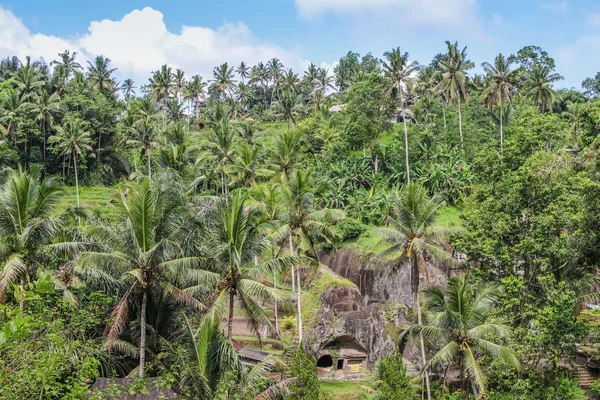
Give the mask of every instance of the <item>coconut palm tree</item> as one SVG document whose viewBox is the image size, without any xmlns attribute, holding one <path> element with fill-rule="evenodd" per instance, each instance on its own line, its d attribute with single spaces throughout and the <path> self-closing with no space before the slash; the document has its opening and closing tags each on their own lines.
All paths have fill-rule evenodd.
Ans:
<svg viewBox="0 0 600 400">
<path fill-rule="evenodd" d="M 585 113 L 585 105 L 582 103 L 571 103 L 566 105 L 567 111 L 563 115 L 567 117 L 571 123 L 570 130 L 567 140 L 568 143 L 572 143 L 574 150 L 578 148 L 577 140 L 579 131 L 584 123 Z"/>
<path fill-rule="evenodd" d="M 282 77 L 281 88 L 283 91 L 287 90 L 291 92 L 296 92 L 299 88 L 300 82 L 298 74 L 294 73 L 291 68 L 284 73 Z"/>
<path fill-rule="evenodd" d="M 238 67 L 235 71 L 238 75 L 239 76 L 241 81 L 245 84 L 246 79 L 247 79 L 252 76 L 251 75 L 250 73 L 251 71 L 250 67 L 243 61 L 241 61 Z"/>
<path fill-rule="evenodd" d="M 126 145 L 128 146 L 141 148 L 146 157 L 147 167 L 147 176 L 152 179 L 151 158 L 151 149 L 159 146 L 158 140 L 158 135 L 156 125 L 151 119 L 143 118 L 138 121 L 131 127 L 127 133 Z"/>
<path fill-rule="evenodd" d="M 125 100 L 128 101 L 134 96 L 135 96 L 135 91 L 136 87 L 134 86 L 134 82 L 132 79 L 128 78 L 129 79 L 125 79 L 120 87 L 120 89 L 123 93 L 125 97 Z"/>
<path fill-rule="evenodd" d="M 448 53 L 438 61 L 438 70 L 441 75 L 441 79 L 439 83 L 436 87 L 436 91 L 439 93 L 447 92 L 450 101 L 456 101 L 458 106 L 459 126 L 461 148 L 464 154 L 464 148 L 462 126 L 461 101 L 461 96 L 466 103 L 468 101 L 467 82 L 467 71 L 475 65 L 466 58 L 466 47 L 459 51 L 458 46 L 458 42 L 453 43 L 446 41 Z"/>
<path fill-rule="evenodd" d="M 318 84 L 319 70 L 314 63 L 310 63 L 307 69 L 304 73 L 304 77 L 302 78 L 308 83 L 311 92 L 315 90 Z"/>
<path fill-rule="evenodd" d="M 280 178 L 281 182 L 287 182 L 289 176 L 296 163 L 300 147 L 299 138 L 297 131 L 287 131 L 276 136 L 271 158 L 271 162 L 278 168 L 281 173 Z"/>
<path fill-rule="evenodd" d="M 330 89 L 335 89 L 334 78 L 332 75 L 330 75 L 328 70 L 324 68 L 320 68 L 318 71 L 317 80 L 317 89 L 325 93 Z"/>
<path fill-rule="evenodd" d="M 487 108 L 491 111 L 496 107 L 503 111 L 503 103 L 512 103 L 512 96 L 514 89 L 513 85 L 517 78 L 518 70 L 512 70 L 510 65 L 514 62 L 510 57 L 506 58 L 500 53 L 495 59 L 493 65 L 484 61 L 482 65 L 490 80 L 489 85 L 482 90 L 481 99 L 485 101 Z M 500 144 L 502 152 L 504 138 L 503 133 L 503 112 L 500 112 Z"/>
<path fill-rule="evenodd" d="M 201 76 L 195 74 L 188 83 L 186 87 L 184 98 L 193 103 L 194 109 L 195 120 L 199 121 L 200 117 L 199 112 L 200 100 L 205 98 L 207 83 L 203 81 Z M 189 117 L 188 119 L 188 130 L 189 128 Z"/>
<path fill-rule="evenodd" d="M 406 103 L 407 93 L 407 86 L 408 82 L 416 72 L 420 70 L 420 65 L 415 61 L 409 63 L 409 56 L 408 52 L 402 53 L 399 46 L 391 51 L 385 52 L 383 56 L 387 59 L 383 63 L 383 69 L 385 74 L 391 79 L 392 85 L 389 93 L 393 93 L 394 97 L 399 96 L 401 108 L 403 111 L 407 107 Z M 407 183 L 410 183 L 410 169 L 408 145 L 408 135 L 405 114 L 403 115 L 405 150 L 405 159 L 407 175 Z"/>
<path fill-rule="evenodd" d="M 58 225 L 53 218 L 62 193 L 60 186 L 53 180 L 48 178 L 42 179 L 40 170 L 32 169 L 26 172 L 20 169 L 4 171 L 5 177 L 0 188 L 0 257 L 2 268 L 0 272 L 0 302 L 4 304 L 6 292 L 12 290 L 12 284 L 19 284 L 19 300 L 21 312 L 24 306 L 23 286 L 28 277 L 34 275 L 40 265 L 37 261 L 41 251 L 48 245 L 56 234 Z"/>
<path fill-rule="evenodd" d="M 204 275 L 204 284 L 187 289 L 191 293 L 214 293 L 214 300 L 208 314 L 228 308 L 227 338 L 231 340 L 233 333 L 234 308 L 236 301 L 250 328 L 260 339 L 259 330 L 260 326 L 273 327 L 263 308 L 257 303 L 255 299 L 281 303 L 283 299 L 272 289 L 257 281 L 270 275 L 273 270 L 280 270 L 298 263 L 300 259 L 291 255 L 259 263 L 258 258 L 272 246 L 272 239 L 261 234 L 259 227 L 260 211 L 258 207 L 251 205 L 243 191 L 238 191 L 232 198 L 229 205 L 224 201 L 219 203 L 213 213 L 206 214 L 205 224 L 208 228 L 203 238 L 209 260 L 210 267 L 201 267 Z M 189 259 L 190 266 L 202 260 Z"/>
<path fill-rule="evenodd" d="M 93 155 L 91 132 L 86 130 L 81 120 L 75 120 L 68 120 L 64 122 L 62 127 L 57 127 L 57 134 L 49 139 L 49 143 L 53 146 L 58 155 L 64 158 L 68 158 L 73 160 L 75 178 L 77 207 L 80 207 L 78 179 L 78 174 L 77 159 L 80 157 L 86 158 L 88 154 Z"/>
<path fill-rule="evenodd" d="M 36 121 L 38 121 L 43 138 L 43 153 L 44 161 L 46 158 L 46 142 L 48 129 L 52 128 L 54 123 L 54 116 L 60 112 L 60 97 L 58 93 L 49 94 L 47 91 L 43 90 L 40 94 L 35 95 L 33 100 L 32 107 L 36 114 Z"/>
<path fill-rule="evenodd" d="M 60 60 L 54 60 L 49 64 L 56 67 L 60 66 L 65 76 L 65 80 L 69 79 L 70 75 L 77 71 L 82 71 L 83 67 L 75 60 L 78 53 L 76 52 L 70 52 L 68 49 L 63 52 L 58 54 Z"/>
<path fill-rule="evenodd" d="M 288 121 L 288 126 L 295 130 L 296 126 L 296 120 L 298 116 L 302 109 L 302 105 L 303 101 L 302 96 L 298 95 L 286 90 L 283 93 L 280 100 L 276 104 L 275 109 L 276 115 L 280 116 L 283 119 Z"/>
<path fill-rule="evenodd" d="M 281 213 L 278 219 L 283 223 L 276 236 L 281 239 L 287 238 L 291 255 L 296 255 L 301 251 L 318 262 L 318 257 L 314 244 L 314 240 L 322 240 L 328 242 L 337 237 L 335 233 L 331 230 L 327 223 L 339 221 L 345 217 L 345 213 L 339 209 L 319 208 L 316 204 L 312 179 L 309 171 L 303 170 L 295 170 L 282 188 L 281 196 L 282 202 Z M 298 329 L 300 343 L 302 340 L 301 287 L 300 270 L 297 274 L 297 283 Z M 292 297 L 294 297 L 294 282 L 292 278 Z M 291 273 L 294 277 L 294 266 L 292 265 Z"/>
<path fill-rule="evenodd" d="M 278 58 L 273 58 L 269 61 L 268 61 L 266 66 L 268 71 L 269 80 L 272 82 L 271 101 L 270 107 L 272 108 L 273 104 L 273 100 L 275 96 L 275 91 L 277 90 L 281 76 L 281 72 L 283 67 L 283 65 Z"/>
<path fill-rule="evenodd" d="M 186 84 L 186 80 L 184 71 L 180 69 L 176 69 L 176 70 L 173 76 L 174 84 L 174 92 L 176 99 L 180 102 L 181 102 L 181 98 L 184 88 Z"/>
<path fill-rule="evenodd" d="M 405 187 L 403 191 L 398 194 L 396 202 L 393 207 L 394 214 L 389 220 L 389 227 L 379 229 L 379 232 L 389 246 L 380 254 L 385 257 L 393 255 L 396 259 L 396 268 L 404 268 L 408 262 L 411 270 L 411 290 L 413 298 L 413 304 L 417 309 L 418 325 L 422 324 L 421 306 L 419 301 L 420 271 L 424 270 L 427 282 L 429 282 L 429 272 L 427 261 L 432 259 L 443 260 L 451 260 L 451 255 L 443 249 L 443 243 L 452 231 L 436 225 L 439 209 L 442 204 L 442 200 L 436 196 L 428 198 L 425 187 L 413 182 Z M 427 364 L 423 339 L 421 337 L 421 354 L 423 365 Z M 431 398 L 428 375 L 425 374 L 428 398 Z"/>
<path fill-rule="evenodd" d="M 15 86 L 19 92 L 22 100 L 26 99 L 33 93 L 37 93 L 45 85 L 44 76 L 41 71 L 39 63 L 32 63 L 30 57 L 26 56 L 26 63 L 22 65 L 17 71 L 13 73 L 10 80 Z"/>
<path fill-rule="evenodd" d="M 438 365 L 453 366 L 459 368 L 464 385 L 464 398 L 469 399 L 469 382 L 476 398 L 483 398 L 487 393 L 487 378 L 480 362 L 480 358 L 485 355 L 501 359 L 508 365 L 518 370 L 520 364 L 515 352 L 495 341 L 509 337 L 511 333 L 510 326 L 504 321 L 492 319 L 493 304 L 499 294 L 498 288 L 493 286 L 473 285 L 468 274 L 464 278 L 454 277 L 449 280 L 446 289 L 434 288 L 424 289 L 427 310 L 432 313 L 432 325 L 415 325 L 408 329 L 408 333 L 419 334 L 441 349 L 431 358 L 425 369 Z"/>
<path fill-rule="evenodd" d="M 181 388 L 189 390 L 191 397 L 209 400 L 214 400 L 222 398 L 261 398 L 260 394 L 256 397 L 256 392 L 261 382 L 266 378 L 278 359 L 272 356 L 253 366 L 249 366 L 242 363 L 232 344 L 222 332 L 219 315 L 214 315 L 201 321 L 198 328 L 194 329 L 190 321 L 186 320 L 186 332 L 180 340 L 186 350 L 184 354 L 173 352 L 180 355 L 182 369 L 181 373 L 182 377 L 180 384 Z M 274 395 L 276 389 L 279 395 L 285 394 L 289 379 L 263 391 L 264 398 L 276 398 L 266 395 Z"/>
<path fill-rule="evenodd" d="M 20 118 L 27 110 L 30 106 L 27 100 L 22 98 L 17 91 L 10 87 L 3 90 L 0 99 L 0 106 L 1 114 L 0 121 L 4 123 L 6 127 L 2 127 L 3 132 L 10 137 L 14 144 L 16 141 L 16 132 Z"/>
<path fill-rule="evenodd" d="M 248 144 L 242 142 L 242 145 L 237 146 L 236 153 L 232 164 L 225 167 L 225 173 L 231 177 L 230 186 L 241 185 L 241 186 L 250 187 L 254 185 L 258 179 L 263 179 L 272 177 L 275 173 L 271 170 L 261 167 L 261 163 L 259 157 L 259 148 L 256 146 L 253 147 Z"/>
<path fill-rule="evenodd" d="M 240 83 L 237 88 L 236 95 L 236 101 L 238 101 L 242 106 L 242 110 L 244 114 L 248 111 L 247 106 L 247 105 L 252 97 L 252 93 L 251 88 L 247 85 L 243 83 Z"/>
<path fill-rule="evenodd" d="M 563 77 L 557 73 L 553 73 L 547 68 L 540 64 L 535 66 L 527 76 L 525 85 L 526 89 L 526 96 L 532 100 L 535 106 L 539 108 L 542 113 L 551 110 L 555 97 L 555 92 L 553 89 L 553 83 L 563 79 Z"/>
<path fill-rule="evenodd" d="M 139 311 L 139 346 L 136 353 L 140 355 L 138 373 L 140 377 L 144 376 L 146 357 L 147 308 L 149 291 L 163 293 L 176 303 L 199 310 L 206 309 L 203 304 L 183 290 L 187 285 L 197 285 L 198 277 L 194 271 L 175 261 L 183 258 L 184 253 L 181 244 L 190 234 L 189 226 L 190 214 L 182 195 L 182 190 L 174 181 L 174 177 L 169 175 L 153 181 L 145 177 L 141 182 L 131 184 L 127 189 L 127 194 L 121 192 L 114 198 L 113 203 L 122 221 L 121 226 L 99 225 L 90 227 L 87 233 L 90 239 L 97 249 L 93 251 L 86 251 L 77 256 L 75 272 L 92 286 L 102 288 L 112 294 L 118 294 L 120 298 L 112 313 L 111 325 L 107 333 L 109 349 L 119 347 L 118 338 L 124 330 L 130 318 L 129 311 L 132 305 L 136 303 Z"/>
<path fill-rule="evenodd" d="M 224 100 L 234 90 L 236 86 L 236 82 L 234 78 L 234 67 L 230 67 L 228 63 L 224 63 L 213 69 L 213 82 L 211 86 L 212 90 L 217 94 L 217 98 Z"/>
<path fill-rule="evenodd" d="M 87 76 L 89 87 L 90 89 L 95 90 L 109 92 L 114 92 L 116 83 L 113 77 L 111 77 L 112 73 L 118 69 L 116 68 L 108 68 L 111 60 L 102 56 L 97 56 L 94 61 L 94 63 L 88 62 L 88 69 Z"/>
<path fill-rule="evenodd" d="M 218 120 L 211 122 L 208 137 L 199 145 L 205 150 L 199 157 L 196 164 L 208 159 L 214 164 L 214 172 L 221 175 L 221 186 L 222 194 L 228 194 L 228 187 L 226 171 L 226 166 L 234 162 L 235 145 L 237 140 L 234 129 L 229 123 L 229 119 L 225 116 L 221 116 Z M 219 109 L 223 110 L 220 104 Z M 218 111 L 220 114 L 222 111 Z"/>
</svg>

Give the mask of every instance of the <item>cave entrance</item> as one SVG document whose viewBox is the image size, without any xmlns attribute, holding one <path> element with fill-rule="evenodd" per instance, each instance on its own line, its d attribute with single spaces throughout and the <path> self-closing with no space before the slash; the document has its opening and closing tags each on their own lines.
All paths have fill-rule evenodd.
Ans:
<svg viewBox="0 0 600 400">
<path fill-rule="evenodd" d="M 320 357 L 317 362 L 317 367 L 324 368 L 331 368 L 333 365 L 333 358 L 329 355 L 325 355 L 321 357 Z"/>
</svg>

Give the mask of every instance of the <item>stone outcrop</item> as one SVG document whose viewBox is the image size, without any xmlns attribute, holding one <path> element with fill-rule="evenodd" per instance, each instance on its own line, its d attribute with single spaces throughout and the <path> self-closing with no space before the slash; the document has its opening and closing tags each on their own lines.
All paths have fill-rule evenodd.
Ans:
<svg viewBox="0 0 600 400">
<path fill-rule="evenodd" d="M 372 368 L 377 360 L 394 351 L 400 334 L 409 324 L 406 314 L 411 311 L 403 303 L 389 304 L 371 304 L 364 306 L 358 287 L 333 287 L 325 290 L 321 297 L 321 307 L 307 332 L 306 339 L 307 344 L 313 353 L 319 355 L 332 352 L 338 354 L 343 354 L 344 350 L 365 349 L 367 367 Z"/>
</svg>

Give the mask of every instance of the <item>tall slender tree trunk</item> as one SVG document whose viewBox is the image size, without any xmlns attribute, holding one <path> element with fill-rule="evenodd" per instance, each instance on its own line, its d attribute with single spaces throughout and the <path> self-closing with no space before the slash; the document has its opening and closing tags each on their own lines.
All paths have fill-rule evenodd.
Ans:
<svg viewBox="0 0 600 400">
<path fill-rule="evenodd" d="M 404 134 L 405 148 L 405 158 L 407 177 L 407 184 L 410 184 L 411 181 L 410 176 L 409 149 L 408 140 L 407 126 L 406 121 L 406 116 L 404 112 L 403 115 Z M 404 111 L 404 102 L 402 92 L 402 90 L 400 90 L 401 102 L 402 111 Z"/>
<path fill-rule="evenodd" d="M 144 375 L 145 364 L 146 340 L 146 321 L 147 299 L 148 294 L 147 292 L 147 288 L 143 288 L 140 322 L 140 329 L 139 364 L 139 376 L 141 379 Z"/>
<path fill-rule="evenodd" d="M 458 103 L 458 107 L 459 127 L 460 139 L 461 147 L 461 151 L 464 157 L 464 145 L 463 140 L 462 121 L 461 108 L 460 93 L 458 93 L 458 98 L 457 96 Z"/>
<path fill-rule="evenodd" d="M 146 146 L 145 150 L 147 162 L 147 173 L 150 180 L 152 178 L 151 171 L 151 151 L 149 146 Z"/>
<path fill-rule="evenodd" d="M 46 158 L 46 139 L 45 124 L 42 122 L 40 122 L 40 127 L 42 132 L 43 138 L 43 159 L 45 162 Z"/>
<path fill-rule="evenodd" d="M 100 163 L 101 151 L 101 140 L 102 136 L 101 133 L 101 129 L 99 132 L 98 140 L 97 155 L 97 159 L 98 163 Z"/>
<path fill-rule="evenodd" d="M 295 290 L 295 273 L 294 264 L 292 264 L 291 268 L 292 286 L 292 290 L 291 299 L 292 301 L 296 299 Z M 294 252 L 293 246 L 292 235 L 291 231 L 290 229 L 289 238 L 289 246 L 290 256 L 293 256 Z"/>
<path fill-rule="evenodd" d="M 277 336 L 280 336 L 279 330 L 278 319 L 278 305 L 277 298 L 275 298 L 274 303 L 274 311 L 275 325 L 275 329 Z M 276 273 L 277 272 L 273 271 L 273 288 L 275 292 L 277 288 L 276 285 Z"/>
<path fill-rule="evenodd" d="M 298 324 L 299 342 L 302 343 L 303 329 L 302 321 L 301 302 L 301 285 L 300 268 L 298 268 L 297 271 L 297 283 L 298 295 L 297 300 L 298 320 Z"/>
<path fill-rule="evenodd" d="M 500 139 L 501 155 L 503 151 L 503 111 L 502 102 L 500 99 Z"/>
<path fill-rule="evenodd" d="M 80 205 L 79 190 L 78 181 L 77 164 L 76 160 L 76 156 L 75 154 L 73 158 L 74 164 L 75 181 L 76 187 L 76 194 L 77 206 L 79 209 Z"/>
<path fill-rule="evenodd" d="M 19 304 L 19 308 L 22 315 L 22 312 L 23 314 L 25 301 L 24 296 L 24 290 L 23 290 L 25 283 L 25 281 L 23 277 L 21 277 L 19 289 L 19 297 L 20 295 Z"/>
<path fill-rule="evenodd" d="M 229 302 L 229 306 L 228 327 L 228 339 L 231 340 L 232 338 L 233 325 L 234 309 L 234 299 L 235 301 L 234 292 L 230 290 L 229 296 L 230 296 Z"/>
<path fill-rule="evenodd" d="M 418 262 L 416 257 L 411 258 L 412 268 L 412 275 L 411 279 L 413 280 L 412 286 L 413 296 L 413 302 L 417 309 L 418 325 L 422 327 L 422 312 L 420 303 L 419 298 L 419 292 L 418 287 L 415 283 L 415 278 L 418 282 L 419 277 Z M 424 341 L 422 333 L 420 333 L 420 348 L 423 366 L 425 368 L 427 362 L 425 350 Z M 431 394 L 429 376 L 428 372 L 424 369 L 423 374 L 425 378 L 427 395 L 427 399 L 431 400 Z"/>
</svg>

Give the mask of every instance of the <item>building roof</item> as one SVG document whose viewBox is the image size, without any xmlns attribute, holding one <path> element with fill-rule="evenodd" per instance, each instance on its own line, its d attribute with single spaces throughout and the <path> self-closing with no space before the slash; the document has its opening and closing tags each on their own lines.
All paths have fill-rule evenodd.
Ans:
<svg viewBox="0 0 600 400">
<path fill-rule="evenodd" d="M 258 363 L 263 361 L 269 354 L 269 353 L 259 350 L 246 347 L 242 347 L 238 352 L 242 360 L 250 362 Z"/>
<path fill-rule="evenodd" d="M 340 112 L 346 107 L 346 104 L 341 104 L 337 105 L 334 105 L 329 108 L 329 112 L 335 113 Z"/>
</svg>

